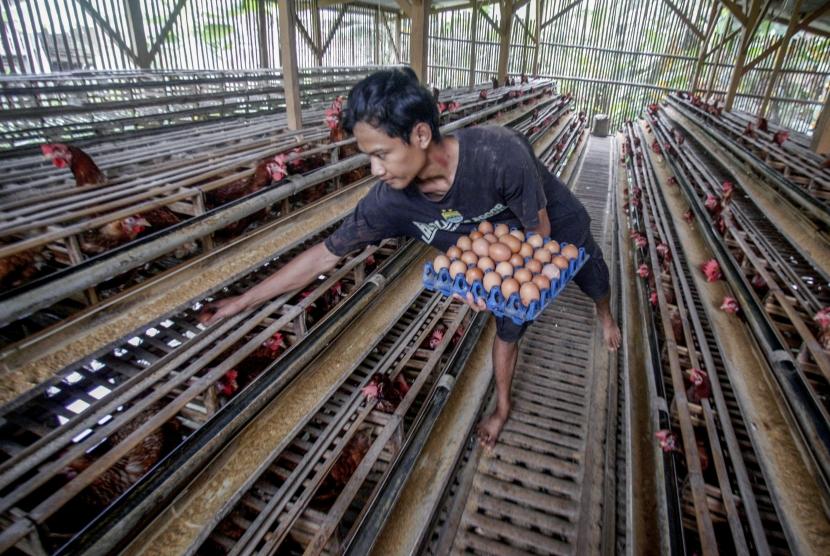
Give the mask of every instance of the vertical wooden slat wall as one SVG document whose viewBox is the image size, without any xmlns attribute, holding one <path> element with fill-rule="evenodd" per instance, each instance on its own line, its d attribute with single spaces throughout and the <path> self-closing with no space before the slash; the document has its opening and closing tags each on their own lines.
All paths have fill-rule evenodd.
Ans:
<svg viewBox="0 0 830 556">
<path fill-rule="evenodd" d="M 665 2 L 628 0 L 544 0 L 540 22 L 536 20 L 536 0 L 531 0 L 514 14 L 508 70 L 513 77 L 529 71 L 537 47 L 540 75 L 558 79 L 561 90 L 574 92 L 579 109 L 608 112 L 615 126 L 670 90 L 689 88 L 700 46 L 697 38 Z M 37 0 L 0 2 L 0 72 L 7 74 L 44 74 L 77 70 L 134 71 L 143 65 L 132 39 L 124 0 Z M 258 29 L 258 0 L 187 0 L 170 26 L 165 24 L 180 4 L 179 0 L 139 0 L 148 51 L 152 54 L 149 67 L 156 70 L 261 69 Z M 313 0 L 297 0 L 298 18 L 307 32 L 296 31 L 300 67 L 388 64 L 409 60 L 409 22 L 396 10 L 355 3 L 330 5 L 319 9 L 320 44 L 314 46 Z M 496 3 L 479 3 L 475 44 L 472 40 L 472 6 L 433 10 L 429 24 L 429 81 L 440 88 L 468 85 L 473 47 L 476 51 L 475 81 L 488 81 L 496 72 L 499 48 L 498 26 L 501 14 Z M 773 91 L 769 119 L 800 131 L 808 131 L 814 124 L 830 83 L 830 39 L 802 33 L 796 35 Z M 739 89 L 735 108 L 756 111 L 772 71 L 774 56 L 770 56 L 746 74 Z M 713 71 L 714 91 L 726 90 L 738 48 L 737 38 L 726 44 L 722 57 L 710 56 L 703 65 L 701 84 L 705 85 Z M 279 68 L 278 18 L 275 2 L 265 1 L 267 67 Z M 700 30 L 704 29 L 712 0 L 675 0 L 675 4 Z M 749 48 L 750 60 L 782 35 L 786 26 L 764 23 Z M 737 26 L 726 8 L 722 8 L 710 47 Z M 541 30 L 538 48 L 532 38 L 539 23 L 550 22 Z"/>
</svg>

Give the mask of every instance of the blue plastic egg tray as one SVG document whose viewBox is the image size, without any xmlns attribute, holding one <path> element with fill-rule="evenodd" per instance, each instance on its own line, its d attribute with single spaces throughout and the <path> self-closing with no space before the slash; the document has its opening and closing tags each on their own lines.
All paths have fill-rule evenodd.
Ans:
<svg viewBox="0 0 830 556">
<path fill-rule="evenodd" d="M 533 320 L 561 293 L 589 258 L 584 249 L 580 247 L 578 257 L 570 261 L 569 267 L 561 271 L 559 277 L 551 282 L 551 287 L 541 291 L 541 297 L 539 301 L 533 301 L 528 307 L 522 304 L 518 292 L 513 293 L 506 301 L 498 287 L 491 288 L 489 293 L 485 291 L 481 281 L 476 281 L 469 285 L 463 274 L 458 274 L 454 280 L 450 277 L 449 270 L 445 268 L 436 273 L 431 261 L 424 264 L 423 281 L 425 289 L 432 291 L 438 291 L 446 296 L 457 294 L 465 298 L 467 293 L 471 293 L 476 303 L 482 298 L 485 302 L 489 311 L 498 317 L 508 316 L 515 324 L 520 325 Z M 561 243 L 561 247 L 565 247 L 566 243 Z M 474 264 L 467 267 L 472 268 Z"/>
</svg>

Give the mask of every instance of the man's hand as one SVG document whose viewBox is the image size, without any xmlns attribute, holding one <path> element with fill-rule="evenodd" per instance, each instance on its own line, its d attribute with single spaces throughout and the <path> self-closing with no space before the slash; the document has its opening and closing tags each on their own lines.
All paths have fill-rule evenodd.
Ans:
<svg viewBox="0 0 830 556">
<path fill-rule="evenodd" d="M 462 298 L 459 294 L 453 294 L 452 298 L 466 303 L 475 311 L 478 312 L 488 309 L 484 300 L 480 298 L 477 303 L 475 301 L 473 297 L 472 293 L 468 292 L 466 298 Z"/>
<path fill-rule="evenodd" d="M 207 303 L 198 317 L 199 322 L 207 326 L 211 325 L 223 319 L 231 317 L 246 309 L 246 305 L 242 301 L 241 296 L 236 296 L 223 299 L 213 302 Z"/>
</svg>

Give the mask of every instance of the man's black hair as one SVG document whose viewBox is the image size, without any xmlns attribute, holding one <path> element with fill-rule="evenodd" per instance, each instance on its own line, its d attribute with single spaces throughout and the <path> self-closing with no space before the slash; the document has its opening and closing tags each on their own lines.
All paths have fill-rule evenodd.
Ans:
<svg viewBox="0 0 830 556">
<path fill-rule="evenodd" d="M 363 122 L 381 130 L 391 137 L 398 137 L 408 144 L 412 130 L 420 122 L 426 122 L 430 127 L 434 141 L 441 142 L 438 107 L 432 93 L 420 84 L 412 68 L 406 68 L 382 70 L 369 75 L 354 86 L 350 92 L 342 120 L 344 130 L 351 134 L 357 122 Z"/>
</svg>

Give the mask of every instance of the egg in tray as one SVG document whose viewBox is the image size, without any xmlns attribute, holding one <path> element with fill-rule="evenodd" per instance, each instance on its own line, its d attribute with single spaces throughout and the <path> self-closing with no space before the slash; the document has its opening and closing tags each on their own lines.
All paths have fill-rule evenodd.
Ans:
<svg viewBox="0 0 830 556">
<path fill-rule="evenodd" d="M 482 298 L 491 312 L 500 317 L 507 316 L 519 325 L 535 319 L 569 283 L 588 259 L 583 249 L 532 233 L 526 233 L 518 229 L 510 230 L 506 224 L 495 224 L 485 221 L 471 234 L 461 236 L 454 246 L 425 265 L 423 279 L 425 288 L 448 296 L 454 293 L 465 297 L 469 292 L 476 303 Z"/>
</svg>

